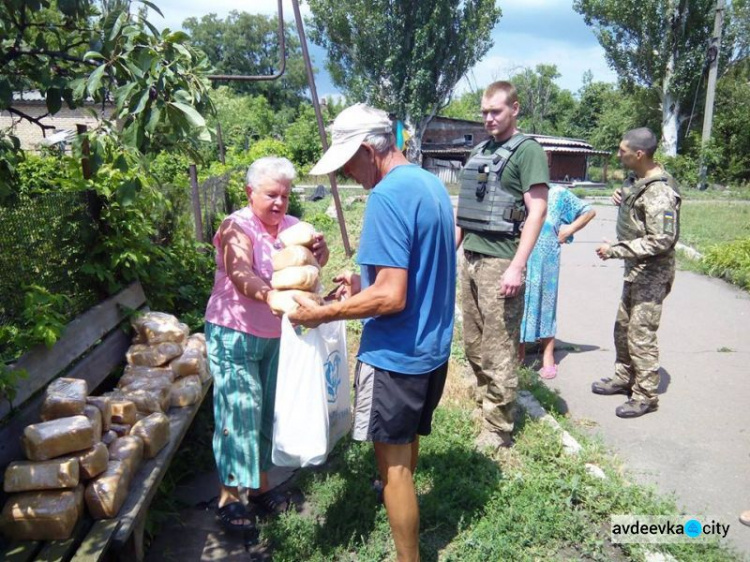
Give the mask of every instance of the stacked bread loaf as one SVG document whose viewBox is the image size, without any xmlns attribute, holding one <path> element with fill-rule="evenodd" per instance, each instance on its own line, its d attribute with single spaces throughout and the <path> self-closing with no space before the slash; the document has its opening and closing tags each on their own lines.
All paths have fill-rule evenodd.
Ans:
<svg viewBox="0 0 750 562">
<path fill-rule="evenodd" d="M 61 377 L 47 385 L 40 413 L 41 421 L 25 428 L 22 439 L 26 460 L 12 462 L 6 469 L 3 486 L 10 495 L 0 515 L 0 529 L 11 540 L 63 540 L 69 538 L 86 507 L 94 519 L 115 517 L 126 499 L 130 484 L 142 460 L 154 457 L 170 440 L 170 422 L 166 413 L 171 406 L 186 406 L 200 401 L 204 382 L 210 377 L 206 363 L 206 348 L 203 334 L 189 335 L 188 327 L 171 315 L 150 311 L 132 321 L 137 334 L 126 355 L 127 365 L 116 390 L 100 396 L 90 396 L 86 380 Z"/>
<path fill-rule="evenodd" d="M 285 247 L 275 253 L 272 258 L 274 271 L 271 281 L 271 286 L 277 291 L 272 293 L 268 303 L 274 312 L 281 314 L 289 313 L 297 307 L 294 295 L 304 295 L 322 304 L 319 294 L 320 286 L 319 273 L 320 267 L 311 250 L 315 239 L 315 229 L 310 223 L 300 222 L 278 234 L 278 238 Z"/>
</svg>

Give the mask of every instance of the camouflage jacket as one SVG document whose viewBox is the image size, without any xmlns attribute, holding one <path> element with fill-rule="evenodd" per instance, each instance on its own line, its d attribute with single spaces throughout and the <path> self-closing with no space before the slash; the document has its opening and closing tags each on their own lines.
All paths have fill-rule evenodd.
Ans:
<svg viewBox="0 0 750 562">
<path fill-rule="evenodd" d="M 654 182 L 654 178 L 642 179 L 631 185 L 625 185 L 622 189 L 622 200 L 619 208 L 617 229 L 619 241 L 610 247 L 607 257 L 625 259 L 625 281 L 641 283 L 671 282 L 674 277 L 675 263 L 675 246 L 679 237 L 679 214 L 681 198 L 677 184 L 668 173 L 664 172 L 662 176 Z"/>
</svg>

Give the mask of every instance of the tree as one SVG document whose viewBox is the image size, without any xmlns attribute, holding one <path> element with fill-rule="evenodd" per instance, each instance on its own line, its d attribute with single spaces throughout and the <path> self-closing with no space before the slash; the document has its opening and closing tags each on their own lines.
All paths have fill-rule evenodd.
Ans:
<svg viewBox="0 0 750 562">
<path fill-rule="evenodd" d="M 554 81 L 561 76 L 555 65 L 539 64 L 534 70 L 527 68 L 509 79 L 517 89 L 520 103 L 519 128 L 528 133 L 537 134 L 562 134 L 567 116 L 572 112 L 575 102 L 569 91 L 562 90 Z"/>
<path fill-rule="evenodd" d="M 135 160 L 152 148 L 178 146 L 186 150 L 194 149 L 198 141 L 210 139 L 202 113 L 211 111 L 206 59 L 186 44 L 187 35 L 183 32 L 158 31 L 140 14 L 130 14 L 130 2 L 109 2 L 101 12 L 91 0 L 12 0 L 0 4 L 0 109 L 46 128 L 39 119 L 25 114 L 14 106 L 14 93 L 30 89 L 39 91 L 45 96 L 48 113 L 54 116 L 64 103 L 71 108 L 81 107 L 89 99 L 98 103 L 113 102 L 112 120 L 104 120 L 100 130 L 90 134 L 92 174 L 109 158 L 120 168 L 127 167 L 125 153 L 132 149 Z M 12 134 L 0 134 L 0 173 L 6 172 L 5 181 L 0 183 L 7 188 L 11 182 L 14 164 L 22 155 Z M 118 188 L 129 195 L 138 188 L 138 183 L 124 182 Z M 157 10 L 153 3 L 140 1 Z"/>
<path fill-rule="evenodd" d="M 462 94 L 458 97 L 451 100 L 445 108 L 440 111 L 440 115 L 444 117 L 474 121 L 481 121 L 481 114 L 480 110 L 481 100 L 483 93 L 483 89 L 476 89 Z"/>
<path fill-rule="evenodd" d="M 713 29 L 714 0 L 575 0 L 574 9 L 583 15 L 587 24 L 592 26 L 610 65 L 618 74 L 621 81 L 628 85 L 640 85 L 658 92 L 661 104 L 661 140 L 664 153 L 674 156 L 677 152 L 680 128 L 690 109 L 693 96 L 704 69 L 706 45 Z"/>
<path fill-rule="evenodd" d="M 212 13 L 199 19 L 192 17 L 185 20 L 182 26 L 190 33 L 192 45 L 206 53 L 218 74 L 241 75 L 273 75 L 280 71 L 281 51 L 278 38 L 278 18 L 232 11 L 224 20 Z M 227 84 L 236 92 L 266 96 L 273 108 L 278 110 L 286 105 L 297 106 L 301 101 L 308 86 L 300 45 L 294 25 L 290 23 L 285 25 L 286 67 L 284 74 L 278 80 L 250 82 L 232 81 Z"/>
<path fill-rule="evenodd" d="M 456 84 L 492 45 L 491 33 L 501 14 L 493 0 L 438 0 L 430 2 L 416 2 L 409 0 L 309 0 L 312 16 L 310 21 L 312 40 L 328 50 L 327 67 L 335 84 L 353 101 L 363 101 L 382 108 L 405 120 L 414 133 L 409 148 L 409 157 L 419 159 L 422 135 L 428 123 L 447 102 Z"/>
</svg>

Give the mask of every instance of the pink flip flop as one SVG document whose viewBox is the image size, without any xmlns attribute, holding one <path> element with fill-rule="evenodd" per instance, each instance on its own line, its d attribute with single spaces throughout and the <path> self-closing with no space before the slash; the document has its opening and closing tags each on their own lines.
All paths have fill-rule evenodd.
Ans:
<svg viewBox="0 0 750 562">
<path fill-rule="evenodd" d="M 542 367 L 539 372 L 540 377 L 544 379 L 554 379 L 557 375 L 557 365 L 556 364 L 546 367 Z"/>
</svg>

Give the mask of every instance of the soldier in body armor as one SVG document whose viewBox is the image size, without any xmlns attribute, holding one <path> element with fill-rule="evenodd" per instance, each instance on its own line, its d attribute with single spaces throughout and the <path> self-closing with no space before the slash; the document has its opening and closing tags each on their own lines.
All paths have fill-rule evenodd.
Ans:
<svg viewBox="0 0 750 562">
<path fill-rule="evenodd" d="M 524 307 L 525 267 L 545 219 L 549 174 L 546 156 L 542 148 L 536 141 L 519 133 L 516 128 L 519 104 L 515 87 L 510 82 L 494 82 L 485 90 L 481 104 L 485 128 L 492 137 L 476 147 L 463 170 L 457 212 L 458 244 L 463 240 L 464 257 L 461 272 L 464 344 L 467 358 L 477 379 L 477 400 L 482 410 L 483 428 L 477 442 L 479 446 L 494 449 L 512 444 L 511 433 L 514 426 L 514 411 L 518 378 L 517 374 L 520 325 Z"/>
<path fill-rule="evenodd" d="M 675 274 L 675 248 L 679 235 L 679 213 L 681 198 L 677 182 L 652 159 L 657 147 L 657 137 L 648 128 L 638 128 L 625 133 L 617 154 L 624 166 L 634 172 L 635 176 L 613 194 L 613 201 L 619 208 L 617 227 L 618 242 L 613 244 L 604 243 L 595 250 L 602 260 L 617 258 L 625 261 L 623 290 L 615 324 L 614 335 L 616 353 L 614 377 L 592 383 L 592 391 L 597 394 L 627 394 L 630 400 L 616 408 L 616 415 L 623 418 L 638 417 L 655 410 L 658 404 L 659 360 L 656 334 L 659 326 L 663 301 L 670 292 Z"/>
</svg>

